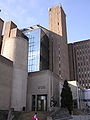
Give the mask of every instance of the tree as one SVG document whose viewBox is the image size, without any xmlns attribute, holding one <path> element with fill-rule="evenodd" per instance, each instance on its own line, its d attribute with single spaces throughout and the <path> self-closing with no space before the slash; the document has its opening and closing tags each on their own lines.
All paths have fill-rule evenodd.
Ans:
<svg viewBox="0 0 90 120">
<path fill-rule="evenodd" d="M 67 80 L 65 80 L 64 83 L 61 94 L 61 107 L 66 108 L 67 108 L 70 114 L 71 114 L 71 112 L 73 108 L 73 99 L 71 89 L 68 84 Z"/>
</svg>

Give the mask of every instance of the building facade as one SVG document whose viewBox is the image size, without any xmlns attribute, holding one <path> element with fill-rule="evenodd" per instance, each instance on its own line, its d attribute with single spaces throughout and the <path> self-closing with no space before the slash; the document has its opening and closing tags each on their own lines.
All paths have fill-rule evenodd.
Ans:
<svg viewBox="0 0 90 120">
<path fill-rule="evenodd" d="M 49 65 L 50 70 L 57 74 L 64 80 L 67 79 L 65 80 L 69 80 L 69 70 L 68 55 L 67 37 L 66 26 L 66 16 L 61 6 L 59 5 L 58 5 L 54 7 L 49 9 L 49 28 L 50 32 L 49 41 L 49 47 L 50 45 L 49 51 L 50 55 L 49 53 L 49 64 L 50 66 Z"/>
<path fill-rule="evenodd" d="M 70 81 L 68 81 L 68 83 L 71 89 L 73 98 L 73 106 L 74 108 L 83 109 L 85 108 L 85 90 L 76 80 L 72 81 L 74 80 Z"/>
<path fill-rule="evenodd" d="M 8 21 L 10 22 L 7 22 L 5 26 L 5 30 L 3 39 L 2 50 L 1 52 L 2 56 L 3 56 L 12 61 L 13 61 L 13 70 L 12 75 L 13 73 L 12 81 L 12 85 L 11 96 L 10 103 L 11 101 L 10 107 L 13 108 L 18 111 L 22 110 L 26 105 L 26 98 L 27 84 L 28 68 L 28 39 L 17 27 L 12 21 Z"/>
<path fill-rule="evenodd" d="M 45 70 L 49 69 L 49 34 L 48 30 L 39 25 L 36 25 L 31 27 L 25 28 L 21 31 L 29 38 L 29 42 L 28 57 L 28 72 L 33 72 L 38 71 Z"/>
<path fill-rule="evenodd" d="M 45 111 L 49 110 L 52 105 L 52 99 L 53 99 L 55 103 L 56 101 L 56 106 L 59 106 L 59 102 L 60 104 L 59 99 L 60 94 L 59 91 L 60 93 L 59 88 L 59 84 L 60 80 L 59 76 L 55 74 L 48 70 L 42 70 L 44 71 L 32 72 L 34 73 L 29 73 L 28 78 L 28 82 L 27 97 L 27 111 Z"/>
<path fill-rule="evenodd" d="M 68 43 L 69 57 L 69 61 L 70 73 L 70 77 L 71 81 L 73 79 L 78 80 L 76 81 L 80 83 L 80 86 L 81 84 L 84 88 L 89 89 L 90 87 L 90 40 L 85 40 L 83 41 L 77 42 L 69 44 Z"/>
<path fill-rule="evenodd" d="M 61 6 L 59 5 L 49 9 L 49 30 L 46 29 L 39 25 L 37 25 L 19 30 L 15 24 L 11 21 L 6 23 L 5 30 L 3 38 L 3 42 L 1 51 L 0 62 L 0 68 L 1 66 L 0 73 L 0 99 L 0 109 L 5 110 L 10 108 L 11 107 L 15 109 L 16 111 L 20 111 L 24 108 L 28 111 L 34 111 L 36 110 L 41 111 L 45 111 L 50 109 L 50 107 L 55 106 L 59 106 L 60 104 L 60 96 L 62 87 L 59 85 L 63 86 L 63 82 L 65 79 L 68 80 L 75 80 L 80 83 L 79 84 L 83 86 L 83 88 L 90 88 L 90 40 L 68 44 L 67 43 L 66 21 L 66 16 Z M 74 90 L 77 94 L 77 91 L 76 86 Z M 2 32 L 2 26 L 0 26 L 1 31 L 0 35 Z M 7 100 L 7 104 L 3 99 Z M 5 90 L 7 90 L 6 94 L 5 91 Z M 2 92 L 5 93 L 5 94 L 2 94 Z M 3 26 L 3 21 L 2 24 Z M 74 88 L 73 86 L 72 89 Z M 75 100 L 77 99 L 76 97 Z"/>
<path fill-rule="evenodd" d="M 65 79 L 69 80 L 69 69 L 68 52 L 67 38 L 66 25 L 66 16 L 61 6 L 59 5 L 49 9 L 49 30 L 46 29 L 39 25 L 32 26 L 32 27 L 25 28 L 21 31 L 29 38 L 29 42 L 28 59 L 28 72 L 31 72 L 44 70 L 48 70 L 48 69 L 53 72 L 60 76 L 64 81 Z"/>
</svg>

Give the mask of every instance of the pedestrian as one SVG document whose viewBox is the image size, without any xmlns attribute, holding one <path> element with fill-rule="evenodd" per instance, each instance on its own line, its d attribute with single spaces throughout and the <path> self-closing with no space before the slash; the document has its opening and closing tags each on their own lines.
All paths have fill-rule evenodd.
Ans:
<svg viewBox="0 0 90 120">
<path fill-rule="evenodd" d="M 36 112 L 33 117 L 34 120 L 38 120 L 36 115 L 38 114 Z"/>
</svg>

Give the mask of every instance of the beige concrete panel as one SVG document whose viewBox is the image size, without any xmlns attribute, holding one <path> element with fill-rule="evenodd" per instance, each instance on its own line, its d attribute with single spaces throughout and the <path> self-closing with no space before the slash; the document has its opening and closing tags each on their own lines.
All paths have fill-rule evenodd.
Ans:
<svg viewBox="0 0 90 120">
<path fill-rule="evenodd" d="M 11 107 L 15 108 L 14 109 L 19 111 L 22 110 L 22 107 L 26 107 L 26 98 L 27 84 L 27 72 L 24 71 L 20 69 L 14 68 L 13 69 L 13 75 L 12 90 L 11 103 Z"/>
<path fill-rule="evenodd" d="M 0 56 L 0 110 L 9 110 L 11 103 L 11 93 L 12 83 L 13 75 L 12 77 L 13 73 L 13 63 L 9 60 L 5 58 L 2 56 Z"/>
<path fill-rule="evenodd" d="M 11 21 L 7 22 L 6 21 L 4 33 L 2 48 L 1 51 L 2 56 L 3 54 L 4 46 L 6 38 L 9 37 L 10 37 L 10 35 L 11 29 L 16 28 L 18 27 Z"/>
<path fill-rule="evenodd" d="M 28 67 L 28 41 L 26 39 L 19 37 L 12 37 L 14 38 L 9 37 L 11 38 L 6 38 L 4 47 L 3 56 L 4 56 L 13 61 L 13 74 L 12 89 L 11 105 L 11 107 L 15 107 L 13 108 L 18 111 L 22 110 L 23 107 L 26 107 L 26 99 L 27 83 Z"/>
</svg>

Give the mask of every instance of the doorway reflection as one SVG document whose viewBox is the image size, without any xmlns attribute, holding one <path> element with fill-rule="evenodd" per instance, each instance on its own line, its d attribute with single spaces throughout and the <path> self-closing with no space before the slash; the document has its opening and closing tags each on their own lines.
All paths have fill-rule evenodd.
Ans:
<svg viewBox="0 0 90 120">
<path fill-rule="evenodd" d="M 40 111 L 46 111 L 47 109 L 47 95 L 37 95 L 37 110 Z"/>
</svg>

